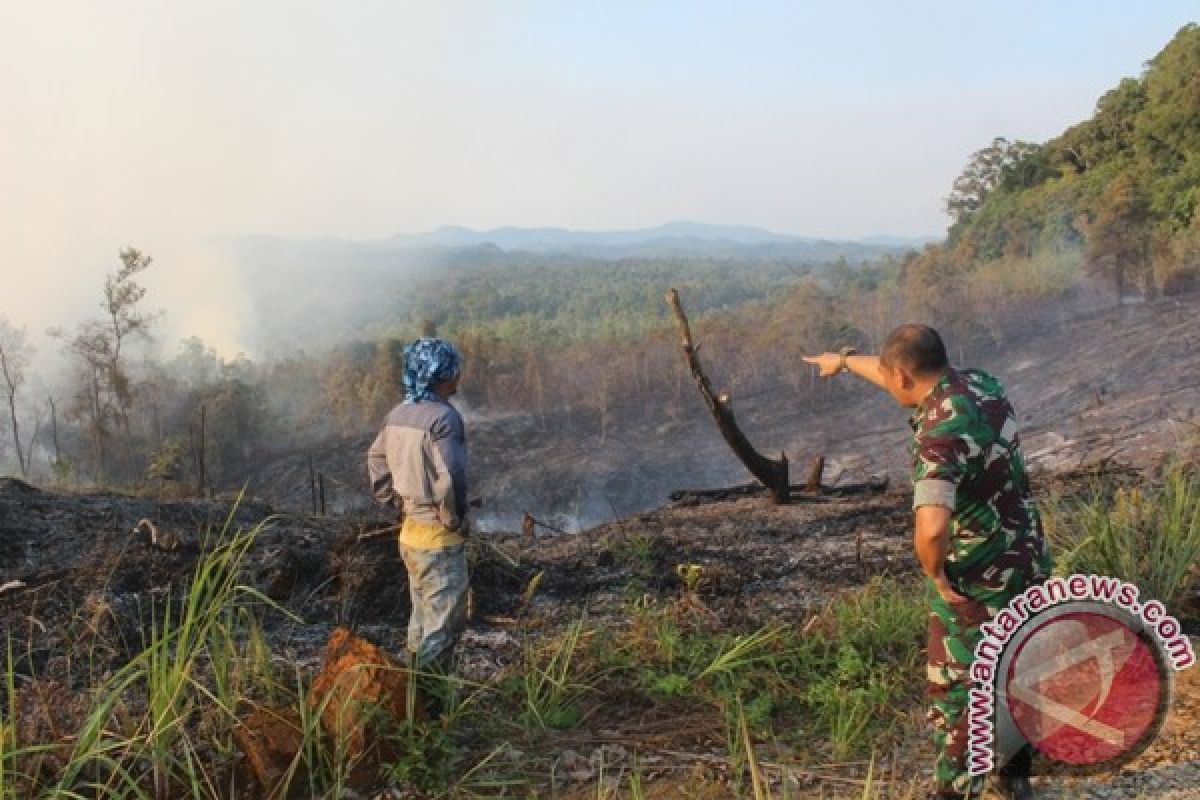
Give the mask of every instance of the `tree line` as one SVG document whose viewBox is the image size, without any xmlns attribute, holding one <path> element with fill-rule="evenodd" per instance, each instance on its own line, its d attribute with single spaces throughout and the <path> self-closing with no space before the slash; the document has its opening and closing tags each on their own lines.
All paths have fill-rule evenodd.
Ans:
<svg viewBox="0 0 1200 800">
<path fill-rule="evenodd" d="M 10 472 L 70 485 L 116 485 L 160 491 L 199 492 L 239 485 L 267 460 L 291 451 L 371 432 L 401 395 L 403 347 L 430 324 L 459 344 L 467 362 L 462 401 L 476 413 L 530 413 L 549 435 L 606 438 L 627 424 L 663 424 L 700 411 L 662 295 L 669 286 L 680 289 L 713 381 L 739 401 L 801 404 L 817 410 L 842 388 L 817 385 L 799 356 L 847 344 L 872 349 L 900 322 L 919 320 L 939 326 L 950 340 L 978 352 L 1026 329 L 1024 322 L 1075 303 L 1110 302 L 1134 291 L 1148 295 L 1186 291 L 1200 277 L 1200 27 L 1183 28 L 1137 79 L 1128 79 L 1098 101 L 1096 115 L 1042 145 L 997 139 L 971 157 L 946 201 L 951 220 L 946 239 L 921 251 L 859 264 L 732 263 L 706 259 L 633 259 L 603 264 L 565 257 L 494 255 L 499 260 L 390 287 L 407 298 L 402 309 L 382 301 L 352 340 L 333 343 L 262 360 L 223 358 L 198 338 L 187 339 L 168 357 L 154 357 L 146 346 L 158 325 L 139 282 L 154 260 L 134 247 L 124 250 L 102 286 L 98 316 L 52 334 L 71 365 L 68 379 L 52 390 L 31 379 L 29 338 L 0 315 L 0 375 L 6 400 L 0 432 L 0 463 Z M 1107 294 L 1093 294 L 1091 276 L 1107 286 Z"/>
<path fill-rule="evenodd" d="M 1077 261 L 1085 272 L 1106 282 L 1118 300 L 1135 293 L 1144 296 L 1185 291 L 1200 285 L 1200 66 L 1200 26 L 1191 23 L 1180 30 L 1166 47 L 1146 64 L 1141 77 L 1125 79 L 1099 99 L 1094 115 L 1043 144 L 997 138 L 972 156 L 945 203 L 952 222 L 945 243 L 927 249 L 911 268 L 928 282 L 969 284 L 981 274 L 1014 273 L 1018 282 L 1040 275 L 1052 282 L 1061 280 L 1059 262 Z"/>
</svg>

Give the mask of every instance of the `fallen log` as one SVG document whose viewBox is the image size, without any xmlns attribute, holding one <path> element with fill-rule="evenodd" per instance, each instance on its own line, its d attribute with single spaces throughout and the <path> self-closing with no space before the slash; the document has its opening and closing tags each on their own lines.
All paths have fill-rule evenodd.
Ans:
<svg viewBox="0 0 1200 800">
<path fill-rule="evenodd" d="M 788 460 L 782 452 L 778 461 L 769 459 L 759 453 L 750 442 L 736 423 L 728 395 L 717 396 L 699 362 L 687 317 L 682 307 L 678 292 L 671 288 L 667 293 L 666 298 L 674 313 L 682 334 L 682 347 L 685 359 L 700 392 L 711 412 L 723 438 L 752 475 L 766 488 L 775 504 L 784 504 L 788 502 L 790 491 Z"/>
<path fill-rule="evenodd" d="M 797 484 L 789 487 L 789 502 L 810 503 L 826 502 L 833 498 L 852 495 L 878 493 L 886 490 L 889 484 L 886 478 L 881 480 L 830 486 L 821 486 L 818 491 L 812 493 L 807 484 Z M 682 489 L 671 492 L 668 497 L 672 503 L 685 504 L 708 502 L 717 502 L 745 497 L 763 496 L 768 493 L 768 489 L 760 484 L 753 483 L 729 487 L 698 489 Z"/>
</svg>

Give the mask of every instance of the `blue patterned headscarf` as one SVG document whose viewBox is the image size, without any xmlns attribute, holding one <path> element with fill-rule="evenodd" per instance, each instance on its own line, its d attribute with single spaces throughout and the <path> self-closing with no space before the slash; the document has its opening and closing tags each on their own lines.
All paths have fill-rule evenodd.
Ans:
<svg viewBox="0 0 1200 800">
<path fill-rule="evenodd" d="M 456 347 L 448 341 L 435 338 L 423 337 L 404 348 L 405 364 L 403 380 L 405 392 L 405 403 L 416 403 L 437 399 L 430 387 L 435 384 L 453 379 L 460 373 L 462 358 Z"/>
</svg>

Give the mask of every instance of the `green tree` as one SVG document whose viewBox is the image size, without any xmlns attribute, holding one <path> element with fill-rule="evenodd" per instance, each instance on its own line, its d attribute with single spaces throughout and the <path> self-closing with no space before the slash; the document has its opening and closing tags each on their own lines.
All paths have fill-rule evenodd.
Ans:
<svg viewBox="0 0 1200 800">
<path fill-rule="evenodd" d="M 1090 273 L 1105 278 L 1112 283 L 1120 303 L 1128 286 L 1148 274 L 1148 200 L 1134 173 L 1126 170 L 1112 180 L 1098 199 L 1094 213 L 1085 225 L 1087 240 L 1085 250 L 1085 266 Z"/>
<path fill-rule="evenodd" d="M 77 388 L 71 414 L 86 422 L 93 451 L 93 478 L 98 482 L 104 477 L 106 462 L 106 444 L 112 437 L 114 425 L 119 426 L 124 436 L 130 468 L 134 461 L 130 414 L 134 401 L 131 377 L 127 368 L 127 346 L 132 337 L 147 337 L 155 316 L 142 311 L 140 304 L 147 291 L 134 279 L 152 264 L 152 259 L 135 248 L 126 248 L 118 254 L 122 265 L 105 280 L 102 307 L 104 314 L 101 318 L 82 322 L 65 348 L 75 357 L 77 366 Z M 57 336 L 62 331 L 51 331 Z"/>
<path fill-rule="evenodd" d="M 1033 185 L 1043 171 L 1037 158 L 1040 153 L 1040 145 L 1018 140 L 1010 141 L 1003 137 L 996 137 L 989 145 L 973 153 L 963 171 L 954 181 L 951 194 L 946 200 L 946 209 L 955 226 L 967 220 L 979 210 L 994 191 L 1004 183 L 1014 188 Z"/>
</svg>

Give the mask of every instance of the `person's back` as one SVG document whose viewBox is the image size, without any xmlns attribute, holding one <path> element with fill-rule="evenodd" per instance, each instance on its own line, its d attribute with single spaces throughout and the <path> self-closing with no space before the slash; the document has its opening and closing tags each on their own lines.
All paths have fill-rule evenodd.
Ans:
<svg viewBox="0 0 1200 800">
<path fill-rule="evenodd" d="M 369 455 L 373 491 L 378 502 L 402 508 L 406 523 L 400 542 L 412 546 L 429 548 L 462 542 L 459 530 L 466 515 L 467 500 L 465 428 L 461 416 L 453 406 L 441 398 L 418 403 L 401 403 L 391 410 Z"/>
<path fill-rule="evenodd" d="M 886 390 L 902 407 L 911 408 L 914 529 L 914 552 L 931 588 L 926 675 L 937 756 L 933 772 L 935 793 L 946 800 L 978 796 L 983 787 L 983 777 L 971 775 L 967 766 L 969 673 L 983 625 L 1024 589 L 1048 577 L 1051 564 L 1021 454 L 1015 414 L 998 380 L 984 371 L 950 367 L 940 335 L 927 325 L 898 326 L 887 338 L 879 356 L 858 355 L 852 348 L 805 358 L 827 378 L 847 371 Z M 1008 797 L 1020 800 L 1033 796 L 1029 779 L 1032 751 L 1026 742 L 1013 740 L 997 756 L 999 765 L 997 787 Z"/>
<path fill-rule="evenodd" d="M 910 423 L 914 432 L 912 447 L 915 506 L 937 501 L 953 509 L 952 547 L 947 551 L 946 574 L 955 581 L 995 562 L 1005 551 L 1016 550 L 1024 557 L 1021 572 L 1030 578 L 1045 576 L 1048 570 L 1042 530 L 1022 456 L 1015 414 L 998 379 L 983 370 L 949 368 L 913 413 Z"/>
<path fill-rule="evenodd" d="M 435 665 L 446 669 L 453 646 L 465 624 L 468 570 L 463 538 L 467 528 L 466 437 L 462 417 L 447 399 L 457 392 L 462 358 L 452 343 L 425 336 L 405 349 L 404 402 L 392 409 L 368 452 L 367 467 L 376 501 L 405 513 L 398 546 L 407 571 L 412 608 L 406 645 L 412 660 L 420 667 Z"/>
</svg>

